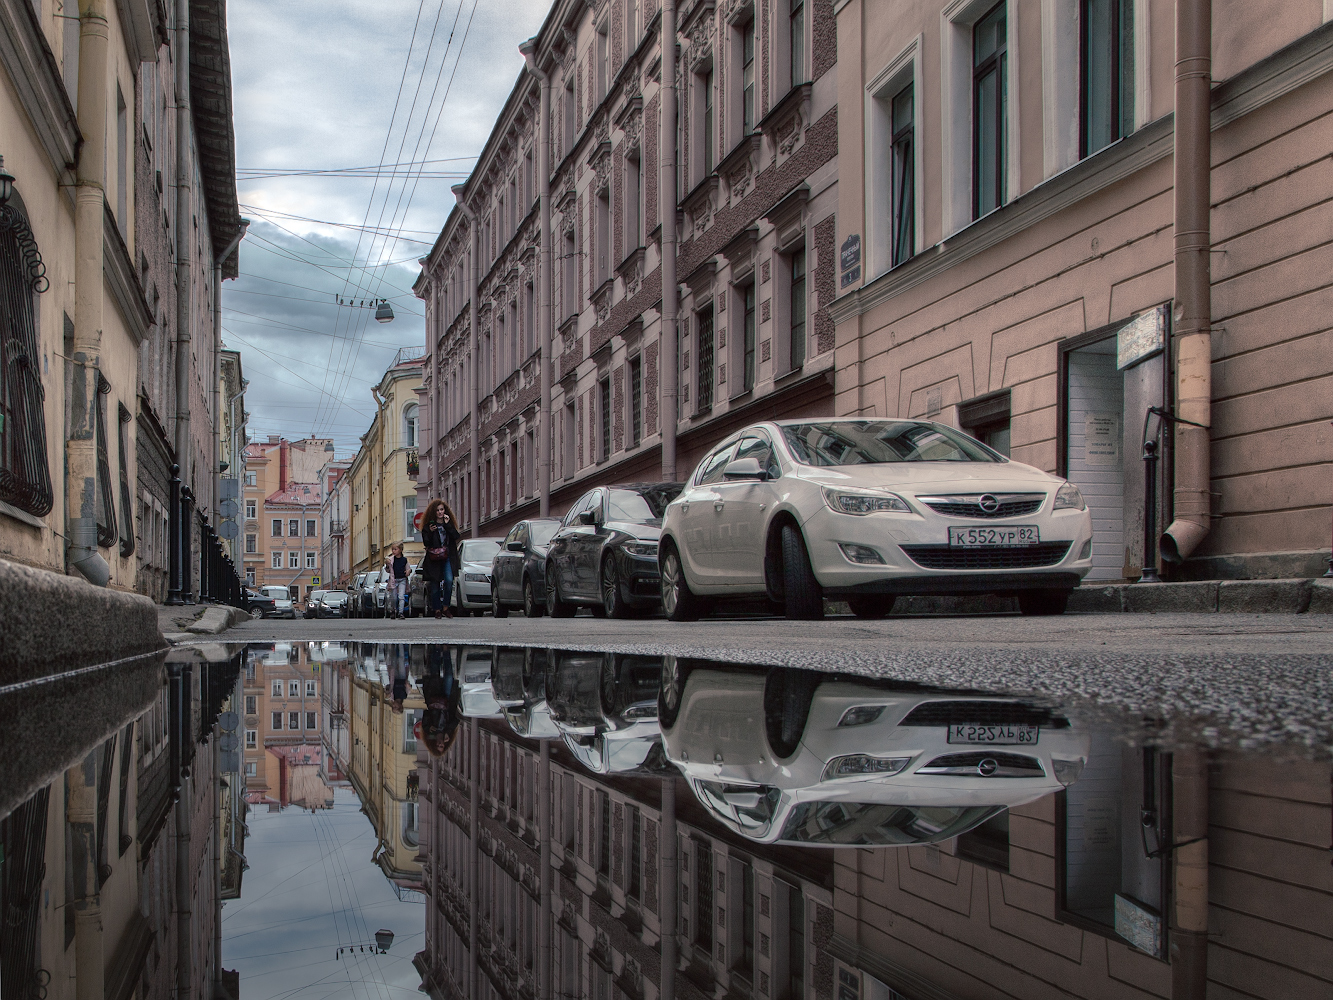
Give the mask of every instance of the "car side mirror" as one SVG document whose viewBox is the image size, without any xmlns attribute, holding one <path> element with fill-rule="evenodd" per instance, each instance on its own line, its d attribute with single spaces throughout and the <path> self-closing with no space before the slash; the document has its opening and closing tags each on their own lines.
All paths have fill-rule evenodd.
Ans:
<svg viewBox="0 0 1333 1000">
<path fill-rule="evenodd" d="M 582 525 L 587 525 L 591 526 L 596 524 L 596 513 L 592 510 L 583 510 L 577 516 L 578 522 Z"/>
<path fill-rule="evenodd" d="M 508 551 L 521 552 L 524 550 L 524 543 L 519 540 L 512 540 L 506 543 L 506 548 Z"/>
<path fill-rule="evenodd" d="M 768 478 L 767 473 L 756 458 L 748 457 L 731 461 L 724 469 L 723 474 L 724 478 L 730 480 L 747 480 L 751 479 L 763 481 Z"/>
</svg>

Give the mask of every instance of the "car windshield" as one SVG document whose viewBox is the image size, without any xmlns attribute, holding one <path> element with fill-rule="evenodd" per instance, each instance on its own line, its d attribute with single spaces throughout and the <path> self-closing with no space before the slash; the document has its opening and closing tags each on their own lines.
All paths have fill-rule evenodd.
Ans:
<svg viewBox="0 0 1333 1000">
<path fill-rule="evenodd" d="M 461 556 L 462 561 L 488 561 L 499 551 L 500 545 L 499 541 L 492 539 L 465 540 L 462 547 Z"/>
<path fill-rule="evenodd" d="M 560 521 L 543 521 L 541 522 L 530 522 L 531 546 L 547 546 L 560 526 Z"/>
<path fill-rule="evenodd" d="M 322 596 L 323 603 L 328 604 L 335 604 L 344 603 L 347 599 L 347 595 L 342 592 L 329 592 Z"/>
<path fill-rule="evenodd" d="M 286 600 L 290 598 L 289 592 L 286 587 L 276 586 L 263 588 L 263 594 L 276 600 Z"/>
<path fill-rule="evenodd" d="M 741 832 L 753 837 L 762 837 L 766 835 L 772 822 L 781 795 L 776 787 L 729 784 L 703 780 L 695 782 L 696 793 L 704 805 L 738 826 Z"/>
<path fill-rule="evenodd" d="M 610 520 L 617 521 L 642 522 L 661 519 L 668 504 L 680 494 L 682 487 L 677 484 L 663 484 L 635 489 L 614 489 L 610 491 Z"/>
<path fill-rule="evenodd" d="M 834 801 L 802 803 L 791 811 L 782 832 L 780 840 L 815 845 L 853 847 L 901 846 L 942 842 L 967 832 L 1003 810 L 1003 806 L 935 806 L 913 807 L 888 804 L 865 804 Z"/>
<path fill-rule="evenodd" d="M 311 592 L 308 596 L 307 600 L 313 601 L 322 599 L 326 592 L 321 590 L 317 590 Z"/>
<path fill-rule="evenodd" d="M 912 462 L 996 462 L 1001 460 L 999 456 L 963 433 L 938 424 L 914 421 L 859 421 L 848 420 L 787 425 L 782 428 L 784 439 L 797 461 L 807 465 L 825 467 Z"/>
</svg>

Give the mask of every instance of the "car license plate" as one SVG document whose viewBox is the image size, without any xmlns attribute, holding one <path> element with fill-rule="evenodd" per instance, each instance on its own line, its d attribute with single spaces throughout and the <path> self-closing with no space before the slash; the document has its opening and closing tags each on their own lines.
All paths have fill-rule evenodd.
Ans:
<svg viewBox="0 0 1333 1000">
<path fill-rule="evenodd" d="M 977 548 L 1005 546 L 1025 546 L 1038 544 L 1040 540 L 1038 526 L 1017 525 L 1000 527 L 949 527 L 949 544 L 954 547 Z"/>
<path fill-rule="evenodd" d="M 1039 739 L 1039 727 L 1034 725 L 1012 724 L 950 724 L 948 728 L 947 742 L 951 744 L 994 745 L 1036 745 Z"/>
</svg>

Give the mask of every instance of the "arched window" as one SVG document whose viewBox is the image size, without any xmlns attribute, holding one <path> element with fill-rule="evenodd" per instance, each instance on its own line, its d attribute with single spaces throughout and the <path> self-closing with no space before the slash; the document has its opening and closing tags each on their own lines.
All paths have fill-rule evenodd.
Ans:
<svg viewBox="0 0 1333 1000">
<path fill-rule="evenodd" d="M 416 448 L 418 444 L 418 404 L 412 403 L 403 408 L 403 448 Z"/>
<path fill-rule="evenodd" d="M 17 192 L 12 194 L 7 204 L 0 205 L 0 500 L 40 517 L 52 511 L 53 493 L 48 462 L 36 318 L 36 295 L 46 291 L 49 285 L 39 251 Z"/>
</svg>

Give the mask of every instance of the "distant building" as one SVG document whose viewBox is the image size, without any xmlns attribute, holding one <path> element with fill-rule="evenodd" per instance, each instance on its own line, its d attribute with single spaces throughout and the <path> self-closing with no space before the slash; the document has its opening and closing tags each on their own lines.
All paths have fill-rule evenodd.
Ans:
<svg viewBox="0 0 1333 1000">
<path fill-rule="evenodd" d="M 321 576 L 321 510 L 322 506 L 321 471 L 333 454 L 332 439 L 312 438 L 293 441 L 271 434 L 266 442 L 249 444 L 245 450 L 245 475 L 243 491 L 243 557 L 246 581 L 252 586 L 285 585 L 297 600 L 316 587 L 314 579 Z"/>
</svg>

